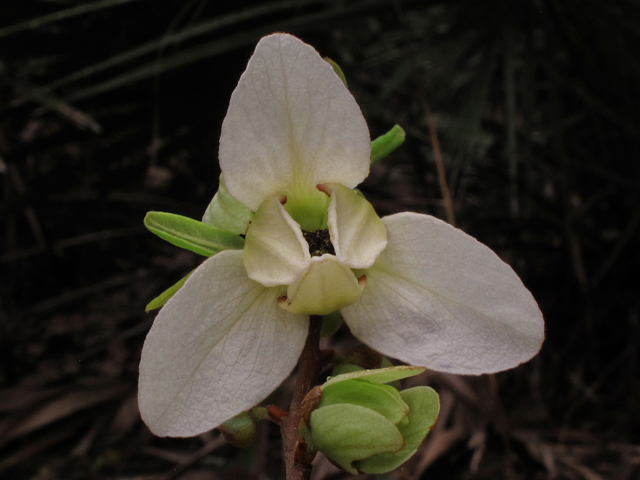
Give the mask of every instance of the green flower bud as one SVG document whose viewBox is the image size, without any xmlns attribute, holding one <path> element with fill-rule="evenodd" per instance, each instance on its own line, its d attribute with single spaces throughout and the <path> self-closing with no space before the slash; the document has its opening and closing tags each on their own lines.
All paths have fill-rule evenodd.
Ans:
<svg viewBox="0 0 640 480">
<path fill-rule="evenodd" d="M 331 378 L 321 387 L 321 398 L 311 413 L 308 421 L 312 446 L 323 453 L 333 462 L 350 473 L 385 473 L 397 468 L 414 454 L 436 421 L 439 413 L 439 399 L 437 393 L 429 387 L 415 387 L 401 392 L 386 384 L 423 372 L 425 368 L 405 366 L 345 373 Z"/>
<path fill-rule="evenodd" d="M 242 413 L 219 426 L 218 429 L 226 440 L 233 445 L 240 448 L 244 448 L 253 444 L 257 438 L 257 427 L 256 422 L 249 411 Z"/>
</svg>

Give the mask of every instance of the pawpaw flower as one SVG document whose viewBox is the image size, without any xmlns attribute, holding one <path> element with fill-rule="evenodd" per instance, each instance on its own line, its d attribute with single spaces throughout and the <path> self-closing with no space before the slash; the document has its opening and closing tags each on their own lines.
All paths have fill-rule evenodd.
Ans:
<svg viewBox="0 0 640 480">
<path fill-rule="evenodd" d="M 294 369 L 303 348 L 311 315 L 324 315 L 339 310 L 352 333 L 369 347 L 409 364 L 457 374 L 478 374 L 502 371 L 527 361 L 538 352 L 544 337 L 543 318 L 534 299 L 511 268 L 493 252 L 467 234 L 431 216 L 405 212 L 380 219 L 369 202 L 354 190 L 369 174 L 371 149 L 369 131 L 359 107 L 332 67 L 311 46 L 288 34 L 274 34 L 261 39 L 233 94 L 222 127 L 219 154 L 223 185 L 202 220 L 246 237 L 243 250 L 223 250 L 204 261 L 160 311 L 146 339 L 140 365 L 139 402 L 142 417 L 153 432 L 161 436 L 192 436 L 214 428 L 265 399 Z M 232 219 L 215 216 L 231 205 Z"/>
</svg>

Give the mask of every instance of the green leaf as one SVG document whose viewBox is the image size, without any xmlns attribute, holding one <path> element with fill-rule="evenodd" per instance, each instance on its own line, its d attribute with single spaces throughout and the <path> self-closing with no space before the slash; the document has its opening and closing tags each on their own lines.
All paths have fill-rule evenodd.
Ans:
<svg viewBox="0 0 640 480">
<path fill-rule="evenodd" d="M 332 371 L 332 376 L 337 376 L 343 374 L 366 370 L 364 369 L 365 368 L 355 364 L 345 363 L 335 365 Z"/>
<path fill-rule="evenodd" d="M 359 378 L 376 383 L 387 383 L 417 375 L 425 371 L 426 367 L 406 366 L 398 366 L 394 367 L 371 370 L 363 370 L 350 373 L 347 373 L 331 377 L 321 386 L 323 390 L 330 385 L 348 380 Z"/>
<path fill-rule="evenodd" d="M 152 300 L 146 305 L 145 310 L 147 312 L 160 308 L 165 305 L 170 298 L 182 287 L 193 271 L 191 272 L 163 292 Z"/>
<path fill-rule="evenodd" d="M 213 227 L 240 235 L 244 235 L 252 218 L 254 213 L 230 195 L 225 186 L 221 176 L 220 176 L 218 192 L 215 195 L 205 211 L 202 222 Z"/>
<path fill-rule="evenodd" d="M 407 443 L 400 451 L 393 453 L 380 453 L 355 463 L 354 465 L 360 472 L 378 474 L 389 472 L 406 462 L 415 452 L 435 423 L 438 417 L 440 407 L 438 394 L 432 388 L 420 386 L 402 391 L 399 396 L 409 405 L 410 411 L 407 423 L 398 426 L 399 430 Z"/>
<path fill-rule="evenodd" d="M 394 366 L 391 362 L 387 357 L 383 357 L 380 367 L 381 368 L 393 367 Z M 395 380 L 397 381 L 390 382 L 388 383 L 390 386 L 399 390 L 401 389 L 401 384 L 400 380 Z"/>
<path fill-rule="evenodd" d="M 339 404 L 350 404 L 357 405 L 374 410 L 382 415 L 396 425 L 408 415 L 409 411 L 409 406 L 404 402 L 396 389 L 387 385 L 374 383 L 358 379 L 336 383 L 322 389 L 322 395 L 321 400 L 316 408 L 323 408 L 330 405 Z"/>
<path fill-rule="evenodd" d="M 350 473 L 358 474 L 352 465 L 353 461 L 367 458 L 373 455 L 388 452 L 396 452 L 404 448 L 405 442 L 397 427 L 382 415 L 370 409 L 356 405 L 340 404 L 317 409 L 312 412 L 310 419 L 311 429 L 314 446 L 328 457 Z"/>
<path fill-rule="evenodd" d="M 347 87 L 348 89 L 347 81 L 345 76 L 340 66 L 334 61 L 328 57 L 324 57 L 324 60 L 332 66 L 335 72 L 343 82 L 346 88 Z"/>
<path fill-rule="evenodd" d="M 404 130 L 399 125 L 395 125 L 389 132 L 377 138 L 371 142 L 371 164 L 374 165 L 389 154 L 403 143 L 406 135 Z"/>
<path fill-rule="evenodd" d="M 194 252 L 204 256 L 209 257 L 223 250 L 230 249 L 242 249 L 244 245 L 244 239 L 236 234 L 219 229 L 193 219 L 174 214 L 162 212 L 150 212 L 145 216 L 144 223 L 147 229 L 161 238 L 177 246 Z"/>
</svg>

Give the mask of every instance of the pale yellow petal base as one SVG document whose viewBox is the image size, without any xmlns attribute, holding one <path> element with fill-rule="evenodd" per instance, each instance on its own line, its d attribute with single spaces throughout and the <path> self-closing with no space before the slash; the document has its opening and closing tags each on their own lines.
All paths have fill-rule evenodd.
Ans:
<svg viewBox="0 0 640 480">
<path fill-rule="evenodd" d="M 288 287 L 286 298 L 282 298 L 279 305 L 283 308 L 295 314 L 325 315 L 354 303 L 359 299 L 365 285 L 365 277 L 357 279 L 348 267 L 340 263 L 336 257 L 326 254 L 319 257 L 312 257 L 309 267 L 301 274 L 297 280 Z"/>
</svg>

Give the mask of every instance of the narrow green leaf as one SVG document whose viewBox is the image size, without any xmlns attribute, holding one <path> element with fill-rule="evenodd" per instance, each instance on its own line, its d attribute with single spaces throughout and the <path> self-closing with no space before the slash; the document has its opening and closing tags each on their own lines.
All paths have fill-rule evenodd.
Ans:
<svg viewBox="0 0 640 480">
<path fill-rule="evenodd" d="M 410 411 L 407 423 L 397 426 L 406 442 L 405 447 L 395 453 L 382 453 L 371 456 L 363 460 L 354 462 L 355 466 L 359 472 L 378 474 L 385 473 L 397 468 L 413 456 L 437 420 L 439 413 L 440 407 L 438 394 L 431 387 L 413 387 L 399 393 L 403 400 L 409 405 Z"/>
<path fill-rule="evenodd" d="M 348 86 L 346 78 L 340 66 L 334 61 L 328 57 L 324 57 L 324 60 L 332 66 L 335 72 L 343 82 L 346 88 L 347 87 L 348 89 Z"/>
<path fill-rule="evenodd" d="M 152 300 L 146 305 L 145 310 L 147 312 L 160 308 L 165 305 L 170 298 L 182 287 L 193 271 L 192 271 L 173 285 Z"/>
<path fill-rule="evenodd" d="M 361 378 L 376 383 L 387 383 L 417 375 L 425 371 L 426 367 L 408 366 L 395 366 L 397 367 L 392 367 L 370 370 L 364 370 L 338 375 L 334 377 L 330 377 L 322 386 L 323 389 L 332 384 L 352 379 Z"/>
<path fill-rule="evenodd" d="M 254 213 L 230 195 L 225 186 L 220 175 L 218 191 L 213 198 L 206 210 L 203 217 L 202 222 L 216 228 L 234 233 L 238 235 L 245 234 Z"/>
<path fill-rule="evenodd" d="M 241 250 L 244 246 L 244 239 L 236 234 L 219 229 L 193 219 L 174 214 L 162 212 L 148 212 L 143 222 L 147 229 L 161 238 L 177 246 L 194 252 L 204 256 L 209 257 L 223 250 L 230 249 L 236 249 Z"/>
<path fill-rule="evenodd" d="M 371 142 L 371 165 L 375 164 L 388 155 L 403 143 L 406 135 L 404 130 L 399 125 L 395 125 L 390 131 Z"/>
</svg>

